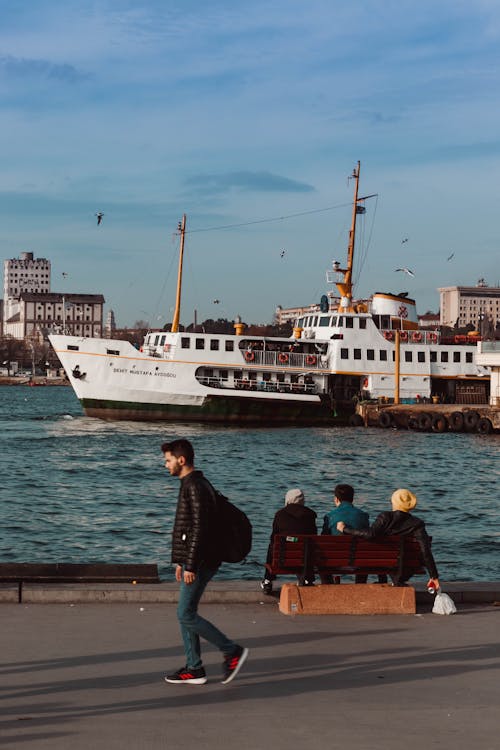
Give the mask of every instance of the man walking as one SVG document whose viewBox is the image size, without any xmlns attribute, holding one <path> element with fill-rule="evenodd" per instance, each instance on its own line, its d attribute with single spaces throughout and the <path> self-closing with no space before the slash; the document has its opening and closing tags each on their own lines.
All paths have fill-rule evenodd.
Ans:
<svg viewBox="0 0 500 750">
<path fill-rule="evenodd" d="M 160 446 L 165 458 L 165 466 L 171 475 L 179 477 L 181 483 L 177 505 L 172 538 L 172 562 L 176 565 L 175 576 L 180 585 L 177 613 L 186 656 L 186 666 L 165 677 L 165 682 L 176 683 L 205 684 L 207 680 L 201 657 L 200 636 L 214 645 L 224 654 L 222 683 L 226 684 L 232 681 L 243 665 L 248 655 L 248 649 L 242 647 L 231 640 L 210 622 L 199 615 L 197 609 L 206 586 L 216 573 L 221 562 L 217 548 L 217 537 L 218 531 L 216 494 L 210 482 L 194 466 L 194 451 L 190 441 L 183 439 L 178 439 Z"/>
</svg>

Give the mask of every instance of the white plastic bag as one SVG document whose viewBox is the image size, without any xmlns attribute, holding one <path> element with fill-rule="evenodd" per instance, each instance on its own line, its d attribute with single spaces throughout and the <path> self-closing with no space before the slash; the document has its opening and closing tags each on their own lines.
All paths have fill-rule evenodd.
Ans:
<svg viewBox="0 0 500 750">
<path fill-rule="evenodd" d="M 442 591 L 438 591 L 436 594 L 432 611 L 435 614 L 444 615 L 448 615 L 458 612 L 454 602 L 451 597 Z"/>
</svg>

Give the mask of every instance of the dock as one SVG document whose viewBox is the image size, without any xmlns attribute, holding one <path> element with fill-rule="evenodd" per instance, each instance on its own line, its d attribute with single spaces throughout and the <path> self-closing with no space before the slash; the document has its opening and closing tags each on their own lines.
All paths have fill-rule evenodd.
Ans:
<svg viewBox="0 0 500 750">
<path fill-rule="evenodd" d="M 351 420 L 351 426 L 377 427 L 441 433 L 449 431 L 488 434 L 500 431 L 500 407 L 486 404 L 437 404 L 424 402 L 408 404 L 395 404 L 362 402 L 357 405 L 356 413 Z"/>
</svg>

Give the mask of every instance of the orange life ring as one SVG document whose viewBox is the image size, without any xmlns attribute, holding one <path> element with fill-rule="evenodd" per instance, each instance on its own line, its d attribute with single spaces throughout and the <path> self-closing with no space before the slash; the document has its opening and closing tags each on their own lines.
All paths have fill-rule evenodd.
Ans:
<svg viewBox="0 0 500 750">
<path fill-rule="evenodd" d="M 403 341 L 408 341 L 408 332 L 405 330 L 401 330 L 400 333 L 400 340 Z"/>
<path fill-rule="evenodd" d="M 283 364 L 285 364 L 289 362 L 289 355 L 284 352 L 280 352 L 278 356 L 278 361 Z"/>
<path fill-rule="evenodd" d="M 305 363 L 308 365 L 315 365 L 317 362 L 317 357 L 314 355 L 310 354 L 305 357 Z"/>
<path fill-rule="evenodd" d="M 430 332 L 428 335 L 429 342 L 434 343 L 438 342 L 437 341 L 437 334 L 434 332 Z"/>
<path fill-rule="evenodd" d="M 415 331 L 412 335 L 412 341 L 417 343 L 422 341 L 422 333 L 419 331 Z"/>
<path fill-rule="evenodd" d="M 391 341 L 394 339 L 394 335 L 393 331 L 387 330 L 385 332 L 384 330 L 384 335 L 385 339 Z"/>
<path fill-rule="evenodd" d="M 245 354 L 245 360 L 248 362 L 254 361 L 255 357 L 255 355 L 253 351 L 246 351 Z"/>
</svg>

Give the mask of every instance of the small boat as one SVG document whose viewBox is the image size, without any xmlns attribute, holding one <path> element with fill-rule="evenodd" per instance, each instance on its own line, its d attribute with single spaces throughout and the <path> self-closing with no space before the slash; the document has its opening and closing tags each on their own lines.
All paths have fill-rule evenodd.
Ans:
<svg viewBox="0 0 500 750">
<path fill-rule="evenodd" d="M 438 330 L 419 329 L 415 301 L 404 294 L 377 292 L 368 299 L 354 300 L 352 279 L 357 217 L 365 212 L 365 201 L 372 196 L 358 197 L 360 161 L 351 174 L 355 186 L 346 267 L 335 261 L 327 274 L 327 282 L 338 289 L 337 297 L 332 291 L 322 297 L 317 309 L 297 319 L 292 338 L 247 335 L 242 324 L 236 321 L 234 334 L 214 334 L 179 331 L 179 326 L 186 215 L 179 224 L 179 265 L 176 303 L 171 330 L 148 331 L 140 351 L 126 341 L 53 334 L 48 337 L 87 416 L 108 419 L 183 421 L 271 425 L 276 424 L 344 424 L 360 399 L 391 399 L 396 395 L 403 403 L 429 399 L 433 396 L 450 403 L 471 397 L 488 402 L 489 371 L 475 362 L 477 340 L 442 342 Z"/>
</svg>

